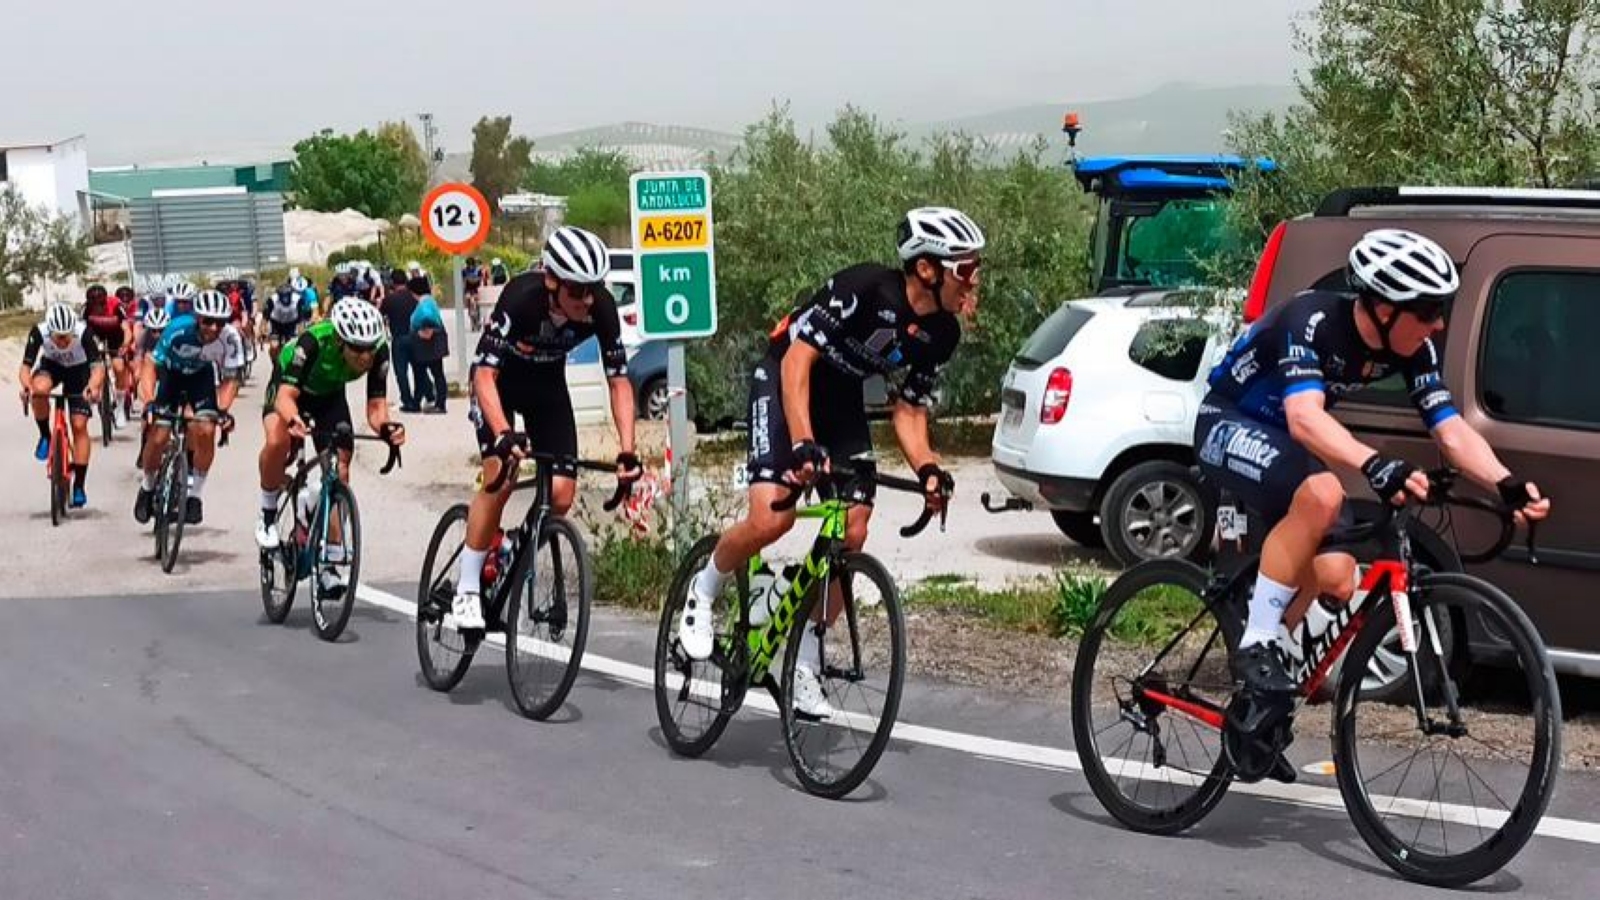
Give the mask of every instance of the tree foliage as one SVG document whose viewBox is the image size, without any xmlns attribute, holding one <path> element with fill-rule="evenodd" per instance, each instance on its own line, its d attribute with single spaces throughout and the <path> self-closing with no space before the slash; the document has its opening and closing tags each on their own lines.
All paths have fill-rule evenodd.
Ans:
<svg viewBox="0 0 1600 900">
<path fill-rule="evenodd" d="M 627 225 L 629 221 L 628 183 L 633 170 L 632 163 L 624 153 L 614 149 L 583 148 L 558 162 L 534 162 L 524 183 L 532 191 L 567 197 L 566 223 L 597 230 Z"/>
<path fill-rule="evenodd" d="M 397 150 L 401 164 L 401 176 L 399 186 L 403 206 L 409 210 L 418 210 L 427 185 L 429 166 L 422 147 L 413 129 L 405 121 L 391 121 L 380 124 L 377 134 L 380 139 L 388 143 Z"/>
<path fill-rule="evenodd" d="M 13 185 L 0 183 L 0 309 L 20 305 L 25 289 L 41 280 L 54 280 L 86 272 L 90 262 L 87 238 L 80 234 L 74 219 L 54 213 L 44 206 L 31 207 Z"/>
<path fill-rule="evenodd" d="M 524 181 L 531 166 L 532 140 L 524 136 L 511 136 L 511 116 L 495 117 L 482 117 L 473 128 L 473 143 L 469 167 L 474 185 L 494 208 L 505 194 L 513 192 Z"/>
<path fill-rule="evenodd" d="M 291 187 L 297 205 L 304 208 L 330 212 L 354 209 L 370 217 L 391 219 L 419 208 L 421 188 L 408 176 L 403 152 L 396 142 L 364 129 L 354 134 L 336 134 L 329 128 L 294 144 L 296 157 L 291 167 Z"/>
</svg>

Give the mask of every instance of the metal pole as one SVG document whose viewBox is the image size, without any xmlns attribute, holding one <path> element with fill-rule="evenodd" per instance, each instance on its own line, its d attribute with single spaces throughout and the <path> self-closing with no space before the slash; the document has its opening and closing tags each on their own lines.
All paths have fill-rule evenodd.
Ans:
<svg viewBox="0 0 1600 900">
<path fill-rule="evenodd" d="M 467 388 L 467 359 L 468 353 L 467 330 L 467 320 L 465 310 L 463 263 L 462 257 L 458 255 L 451 255 L 455 304 L 455 322 L 457 338 L 454 351 L 457 361 L 457 377 L 464 390 Z"/>
<path fill-rule="evenodd" d="M 667 372 L 669 395 L 669 445 L 672 451 L 671 491 L 672 529 L 675 553 L 683 553 L 694 536 L 689 529 L 688 513 L 690 492 L 689 476 L 690 436 L 686 399 L 686 380 L 685 347 L 681 340 L 673 340 L 668 343 Z"/>
</svg>

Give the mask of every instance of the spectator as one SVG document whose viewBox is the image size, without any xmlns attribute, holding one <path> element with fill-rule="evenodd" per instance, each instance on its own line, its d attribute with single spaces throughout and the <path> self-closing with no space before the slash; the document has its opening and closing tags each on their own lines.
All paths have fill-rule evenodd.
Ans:
<svg viewBox="0 0 1600 900">
<path fill-rule="evenodd" d="M 427 413 L 442 414 L 446 412 L 448 385 L 445 378 L 443 361 L 449 354 L 448 337 L 439 307 L 431 293 L 417 291 L 419 287 L 426 287 L 420 278 L 412 278 L 408 285 L 410 292 L 418 296 L 419 301 L 410 323 L 413 340 L 413 362 L 418 382 L 417 395 L 431 400 Z"/>
<path fill-rule="evenodd" d="M 391 337 L 392 364 L 399 390 L 401 412 L 409 413 L 421 412 L 420 400 L 413 392 L 413 372 L 414 338 L 411 332 L 411 320 L 420 303 L 417 298 L 407 287 L 406 273 L 397 269 L 390 274 L 391 288 L 381 301 L 380 308 L 388 321 Z"/>
</svg>

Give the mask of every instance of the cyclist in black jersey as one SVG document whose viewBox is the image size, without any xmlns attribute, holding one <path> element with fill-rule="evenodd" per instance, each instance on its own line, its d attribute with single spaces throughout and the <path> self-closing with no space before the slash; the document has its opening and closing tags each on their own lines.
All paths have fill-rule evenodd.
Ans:
<svg viewBox="0 0 1600 900">
<path fill-rule="evenodd" d="M 1479 433 L 1460 416 L 1440 371 L 1440 355 L 1432 336 L 1444 330 L 1446 313 L 1460 283 L 1456 266 L 1442 247 L 1422 235 L 1398 229 L 1378 229 L 1363 236 L 1348 253 L 1348 280 L 1354 294 L 1309 291 L 1272 310 L 1240 337 L 1210 377 L 1210 391 L 1200 407 L 1195 436 L 1201 468 L 1210 480 L 1274 523 L 1266 537 L 1235 674 L 1258 699 L 1252 721 L 1237 724 L 1251 732 L 1281 720 L 1294 686 L 1275 647 L 1282 621 L 1293 627 L 1318 594 L 1343 604 L 1354 591 L 1355 559 L 1346 553 L 1317 553 L 1321 542 L 1344 515 L 1345 493 L 1333 470 L 1362 473 L 1378 498 L 1398 503 L 1407 495 L 1426 497 L 1427 476 L 1404 460 L 1386 458 L 1354 436 L 1327 411 L 1345 394 L 1397 372 L 1404 377 L 1411 400 L 1448 462 L 1478 484 L 1498 491 L 1508 506 L 1519 507 L 1518 521 L 1544 519 L 1551 506 L 1534 484 L 1515 478 Z M 1293 769 L 1276 774 L 1292 780 Z"/>
<path fill-rule="evenodd" d="M 961 337 L 958 314 L 975 307 L 984 237 L 976 223 L 956 209 L 929 207 L 909 211 L 898 227 L 899 270 L 866 263 L 840 271 L 772 331 L 766 353 L 750 375 L 749 442 L 749 508 L 746 518 L 724 533 L 709 563 L 694 579 L 680 624 L 680 639 L 689 656 L 703 660 L 711 654 L 714 632 L 711 607 L 733 570 L 791 530 L 796 514 L 771 508 L 793 485 L 807 483 L 834 458 L 855 458 L 872 450 L 862 384 L 871 375 L 906 371 L 891 417 L 903 455 L 927 488 L 929 504 L 939 504 L 950 481 L 930 446 L 927 411 L 941 367 L 950 359 Z M 846 542 L 853 551 L 865 543 L 872 499 L 871 477 L 859 477 L 852 488 Z M 825 716 L 831 713 L 814 672 L 804 666 L 796 671 L 793 703 L 808 715 Z M 859 476 L 870 475 L 870 463 L 852 464 Z M 818 658 L 810 647 L 801 658 Z"/>
<path fill-rule="evenodd" d="M 530 450 L 567 458 L 554 466 L 551 501 L 554 514 L 562 515 L 571 507 L 576 487 L 577 432 L 565 375 L 567 354 L 592 336 L 599 344 L 621 450 L 616 461 L 618 478 L 629 482 L 643 475 L 634 440 L 635 406 L 615 300 L 601 283 L 609 270 L 609 252 L 597 235 L 566 225 L 552 234 L 544 248 L 541 268 L 517 276 L 506 285 L 481 335 L 473 365 L 471 411 L 483 460 L 482 479 L 485 490 L 498 479 L 504 465 L 517 466 Z M 496 494 L 481 490 L 472 498 L 452 613 L 456 629 L 482 632 L 481 573 L 513 484 L 509 477 Z M 515 431 L 515 416 L 521 414 L 526 434 Z"/>
</svg>

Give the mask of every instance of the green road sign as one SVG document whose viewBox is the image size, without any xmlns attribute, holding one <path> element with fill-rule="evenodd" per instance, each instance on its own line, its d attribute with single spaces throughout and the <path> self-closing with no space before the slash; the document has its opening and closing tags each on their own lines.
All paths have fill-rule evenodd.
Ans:
<svg viewBox="0 0 1600 900">
<path fill-rule="evenodd" d="M 652 339 L 679 339 L 710 336 L 716 332 L 715 273 L 710 178 L 702 171 L 661 173 L 639 173 L 632 176 L 630 188 L 632 235 L 636 258 L 641 336 Z"/>
</svg>

